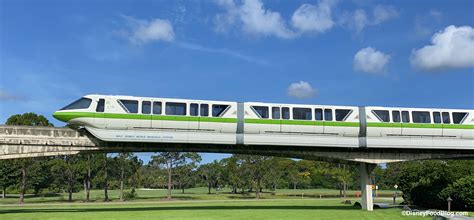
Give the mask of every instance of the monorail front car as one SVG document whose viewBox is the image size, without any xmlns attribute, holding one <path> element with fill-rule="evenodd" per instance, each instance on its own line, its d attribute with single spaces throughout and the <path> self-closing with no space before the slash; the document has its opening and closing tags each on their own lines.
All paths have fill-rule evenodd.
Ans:
<svg viewBox="0 0 474 220">
<path fill-rule="evenodd" d="M 87 95 L 54 113 L 54 117 L 61 121 L 82 126 L 99 139 L 104 141 L 125 142 L 192 143 L 215 144 L 272 145 L 359 148 L 415 148 L 460 149 L 474 149 L 474 110 L 458 109 L 437 109 L 378 107 L 372 106 L 363 107 L 316 105 L 280 104 L 253 102 L 234 102 L 119 96 Z"/>
</svg>

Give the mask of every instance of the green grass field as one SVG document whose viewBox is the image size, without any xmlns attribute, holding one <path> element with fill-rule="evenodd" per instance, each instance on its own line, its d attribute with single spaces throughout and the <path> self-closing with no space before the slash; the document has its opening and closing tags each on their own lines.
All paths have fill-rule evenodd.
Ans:
<svg viewBox="0 0 474 220">
<path fill-rule="evenodd" d="M 173 201 L 165 200 L 167 190 L 137 190 L 138 198 L 124 202 L 118 201 L 118 190 L 110 190 L 109 195 L 112 201 L 107 203 L 103 203 L 103 190 L 95 190 L 91 192 L 92 203 L 83 203 L 83 192 L 74 193 L 72 203 L 66 202 L 68 194 L 54 194 L 41 197 L 34 197 L 30 194 L 25 200 L 25 204 L 18 204 L 18 195 L 11 195 L 6 199 L 0 199 L 0 219 L 4 220 L 13 219 L 405 219 L 399 208 L 378 209 L 373 212 L 363 211 L 351 205 L 342 204 L 345 199 L 332 197 L 339 195 L 339 191 L 327 189 L 293 190 L 287 189 L 274 192 L 265 192 L 260 200 L 255 199 L 255 193 L 239 194 L 231 194 L 228 188 L 218 192 L 212 189 L 212 194 L 207 194 L 207 188 L 195 188 L 186 190 L 183 195 L 180 190 L 173 190 Z M 349 198 L 352 202 L 359 201 L 354 196 L 356 191 L 348 191 Z M 390 197 L 376 198 L 375 202 L 391 202 Z M 391 195 L 391 190 L 380 194 Z M 417 217 L 411 217 L 408 219 L 417 219 Z"/>
<path fill-rule="evenodd" d="M 81 204 L 77 203 L 71 204 L 44 204 L 18 205 L 4 205 L 0 206 L 0 219 L 4 220 L 15 219 L 333 219 L 420 219 L 420 217 L 406 217 L 401 215 L 401 210 L 397 208 L 385 209 L 378 209 L 372 212 L 363 211 L 350 205 L 346 205 L 342 204 L 341 199 L 264 199 L 262 200 L 233 200 L 217 201 L 213 200 L 201 201 L 175 201 L 119 203 L 97 203 Z"/>
</svg>

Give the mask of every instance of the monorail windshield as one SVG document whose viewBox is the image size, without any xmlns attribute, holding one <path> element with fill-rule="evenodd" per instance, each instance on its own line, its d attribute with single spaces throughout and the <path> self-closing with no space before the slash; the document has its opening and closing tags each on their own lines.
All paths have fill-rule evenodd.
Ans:
<svg viewBox="0 0 474 220">
<path fill-rule="evenodd" d="M 82 109 L 88 109 L 91 104 L 92 100 L 88 98 L 84 98 L 84 97 L 77 100 L 63 108 L 60 110 L 65 110 Z"/>
</svg>

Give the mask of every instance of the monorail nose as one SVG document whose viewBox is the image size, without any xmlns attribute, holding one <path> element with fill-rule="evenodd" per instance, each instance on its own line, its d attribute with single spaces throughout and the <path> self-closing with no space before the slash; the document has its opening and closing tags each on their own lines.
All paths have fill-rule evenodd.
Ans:
<svg viewBox="0 0 474 220">
<path fill-rule="evenodd" d="M 69 121 L 71 119 L 70 116 L 71 115 L 64 114 L 66 113 L 59 111 L 57 111 L 53 113 L 53 117 L 57 119 L 58 120 L 65 122 Z"/>
</svg>

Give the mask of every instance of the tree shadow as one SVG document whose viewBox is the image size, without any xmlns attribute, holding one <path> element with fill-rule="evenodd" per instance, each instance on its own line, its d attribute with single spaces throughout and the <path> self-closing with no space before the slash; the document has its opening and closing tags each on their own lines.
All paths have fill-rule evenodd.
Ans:
<svg viewBox="0 0 474 220">
<path fill-rule="evenodd" d="M 171 211 L 214 210 L 356 210 L 361 209 L 353 206 L 310 206 L 312 205 L 304 206 L 250 206 L 246 205 L 236 206 L 218 206 L 177 206 L 155 207 L 106 207 L 102 208 L 98 207 L 92 208 L 74 208 L 70 207 L 66 208 L 31 208 L 19 209 L 15 208 L 10 210 L 6 209 L 0 210 L 0 214 L 11 214 L 34 213 L 66 213 L 73 212 L 71 213 L 92 212 L 125 212 L 158 211 Z"/>
</svg>

